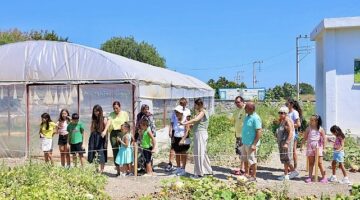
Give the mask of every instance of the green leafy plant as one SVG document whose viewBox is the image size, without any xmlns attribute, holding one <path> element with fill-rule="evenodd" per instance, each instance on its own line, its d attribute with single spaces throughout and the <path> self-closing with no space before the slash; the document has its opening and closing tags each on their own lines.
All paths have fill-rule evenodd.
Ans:
<svg viewBox="0 0 360 200">
<path fill-rule="evenodd" d="M 24 165 L 11 168 L 4 165 L 4 164 L 0 166 L 0 199 L 81 199 L 111 199 L 104 191 L 104 187 L 106 183 L 106 177 L 96 172 L 93 165 L 82 168 L 75 168 L 67 169 L 60 167 L 55 167 L 42 163 L 29 163 Z"/>
</svg>

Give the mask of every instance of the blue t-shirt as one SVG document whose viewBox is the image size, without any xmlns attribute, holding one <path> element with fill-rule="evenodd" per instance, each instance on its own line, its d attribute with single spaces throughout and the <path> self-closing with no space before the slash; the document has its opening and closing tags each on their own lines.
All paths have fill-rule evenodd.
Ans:
<svg viewBox="0 0 360 200">
<path fill-rule="evenodd" d="M 256 135 L 256 130 L 261 128 L 262 127 L 261 120 L 257 113 L 254 112 L 252 115 L 247 115 L 244 119 L 242 130 L 242 143 L 246 145 L 252 145 Z"/>
</svg>

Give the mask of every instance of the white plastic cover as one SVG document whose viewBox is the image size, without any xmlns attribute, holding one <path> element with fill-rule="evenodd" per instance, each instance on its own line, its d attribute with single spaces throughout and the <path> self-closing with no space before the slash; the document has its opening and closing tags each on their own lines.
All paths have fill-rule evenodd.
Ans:
<svg viewBox="0 0 360 200">
<path fill-rule="evenodd" d="M 157 67 L 96 49 L 76 44 L 63 42 L 45 41 L 28 41 L 24 42 L 14 43 L 0 46 L 0 85 L 22 82 L 39 83 L 54 82 L 99 81 L 136 81 L 139 85 L 139 97 L 158 99 L 173 99 L 183 97 L 214 97 L 214 90 L 203 82 L 193 77 L 169 70 Z"/>
</svg>

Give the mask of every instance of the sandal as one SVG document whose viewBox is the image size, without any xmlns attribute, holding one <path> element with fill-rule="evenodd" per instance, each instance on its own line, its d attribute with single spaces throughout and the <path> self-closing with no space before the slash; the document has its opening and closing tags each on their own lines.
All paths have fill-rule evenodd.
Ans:
<svg viewBox="0 0 360 200">
<path fill-rule="evenodd" d="M 231 173 L 231 174 L 236 175 L 241 175 L 245 174 L 245 171 L 241 170 L 233 170 Z"/>
</svg>

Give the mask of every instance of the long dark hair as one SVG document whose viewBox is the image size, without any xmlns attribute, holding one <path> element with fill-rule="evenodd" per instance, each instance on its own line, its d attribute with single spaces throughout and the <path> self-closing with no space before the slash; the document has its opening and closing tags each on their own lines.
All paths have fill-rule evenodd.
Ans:
<svg viewBox="0 0 360 200">
<path fill-rule="evenodd" d="M 202 99 L 201 98 L 197 98 L 194 103 L 202 109 L 204 109 L 204 103 Z"/>
<path fill-rule="evenodd" d="M 302 110 L 299 104 L 299 102 L 293 99 L 288 99 L 288 103 L 292 105 L 293 106 L 293 110 L 294 108 L 299 114 L 300 119 L 302 119 L 303 115 L 302 114 Z"/>
<path fill-rule="evenodd" d="M 336 137 L 342 137 L 340 138 L 345 139 L 345 135 L 339 126 L 335 125 L 333 125 L 330 129 L 331 132 L 335 134 Z"/>
<path fill-rule="evenodd" d="M 317 124 L 317 129 L 319 130 L 322 125 L 322 119 L 320 115 L 316 114 L 311 116 L 315 117 L 318 123 Z"/>
<path fill-rule="evenodd" d="M 98 132 L 99 132 L 103 131 L 105 127 L 104 125 L 104 121 L 103 110 L 101 106 L 97 104 L 93 107 L 92 116 L 92 120 L 91 125 L 94 130 Z M 99 111 L 99 115 L 97 117 L 95 114 L 96 111 Z"/>
<path fill-rule="evenodd" d="M 51 122 L 52 121 L 50 115 L 48 113 L 44 113 L 41 115 L 41 119 L 42 118 L 46 120 L 45 125 L 46 123 L 46 130 L 49 130 L 49 122 Z M 41 127 L 44 123 L 45 122 L 41 122 L 40 126 L 41 124 Z"/>
<path fill-rule="evenodd" d="M 113 104 L 113 108 L 115 105 L 119 105 L 117 106 L 121 107 L 121 105 L 119 101 L 114 101 Z"/>
<path fill-rule="evenodd" d="M 70 115 L 68 110 L 66 109 L 62 109 L 60 112 L 58 121 L 61 122 L 65 121 L 70 122 L 70 117 L 69 119 L 70 116 L 68 115 Z M 62 113 L 65 111 L 66 112 L 68 117 L 64 120 L 62 117 Z"/>
</svg>

